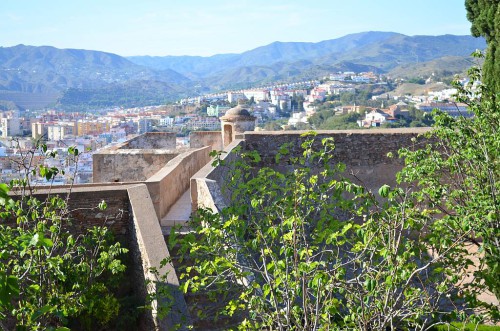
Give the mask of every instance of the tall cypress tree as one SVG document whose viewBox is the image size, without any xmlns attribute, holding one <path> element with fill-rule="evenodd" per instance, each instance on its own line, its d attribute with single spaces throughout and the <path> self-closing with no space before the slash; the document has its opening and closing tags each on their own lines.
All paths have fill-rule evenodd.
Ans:
<svg viewBox="0 0 500 331">
<path fill-rule="evenodd" d="M 500 0 L 465 0 L 465 5 L 467 12 L 467 18 L 472 23 L 471 30 L 472 35 L 476 37 L 481 36 L 485 38 L 488 45 L 485 62 L 483 68 L 483 77 L 484 83 L 496 92 L 500 94 Z"/>
</svg>

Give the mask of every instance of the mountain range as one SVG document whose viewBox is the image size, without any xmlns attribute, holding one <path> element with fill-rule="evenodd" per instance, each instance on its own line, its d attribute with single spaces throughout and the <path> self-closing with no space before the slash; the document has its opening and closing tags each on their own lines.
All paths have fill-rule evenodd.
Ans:
<svg viewBox="0 0 500 331">
<path fill-rule="evenodd" d="M 48 46 L 28 46 L 0 47 L 0 108 L 14 104 L 22 108 L 36 108 L 52 106 L 73 110 L 120 106 L 128 107 L 162 103 L 197 93 L 224 89 L 249 87 L 258 84 L 316 78 L 338 71 L 370 71 L 409 77 L 428 74 L 431 67 L 433 71 L 445 70 L 450 74 L 462 72 L 469 66 L 467 58 L 474 50 L 486 48 L 484 39 L 467 36 L 444 35 L 440 36 L 408 36 L 391 32 L 363 32 L 317 43 L 301 42 L 276 42 L 238 54 L 220 54 L 208 57 L 190 56 L 170 56 L 160 57 L 144 56 L 124 57 L 114 54 L 96 51 L 69 49 L 59 49 Z"/>
</svg>

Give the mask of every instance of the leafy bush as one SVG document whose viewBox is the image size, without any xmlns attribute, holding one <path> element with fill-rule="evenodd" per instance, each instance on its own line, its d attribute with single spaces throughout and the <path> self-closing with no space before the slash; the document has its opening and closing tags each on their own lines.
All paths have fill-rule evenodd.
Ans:
<svg viewBox="0 0 500 331">
<path fill-rule="evenodd" d="M 80 235 L 73 235 L 68 230 L 71 220 L 66 200 L 56 195 L 50 195 L 44 200 L 37 199 L 29 182 L 29 175 L 40 174 L 50 181 L 60 171 L 55 168 L 48 168 L 42 165 L 32 169 L 27 162 L 28 167 L 24 177 L 9 184 L 0 184 L 0 257 L 0 324 L 2 329 L 37 330 L 53 329 L 65 331 L 70 320 L 76 319 L 90 330 L 104 326 L 118 315 L 119 304 L 112 291 L 116 287 L 125 268 L 118 258 L 128 251 L 114 241 L 110 232 L 104 227 L 95 227 Z M 22 194 L 15 196 L 9 195 L 9 191 L 14 188 Z M 70 155 L 78 156 L 78 151 L 70 147 Z M 55 155 L 42 146 L 42 150 L 50 157 Z M 105 204 L 101 204 L 100 208 L 105 208 Z"/>
<path fill-rule="evenodd" d="M 288 165 L 288 171 L 280 172 L 268 167 L 258 167 L 260 156 L 255 153 L 242 154 L 240 160 L 234 163 L 220 162 L 218 166 L 226 167 L 226 195 L 231 204 L 218 215 L 208 210 L 201 210 L 192 224 L 196 233 L 171 242 L 181 241 L 182 252 L 193 260 L 182 276 L 184 292 L 204 293 L 214 301 L 206 310 L 200 309 L 199 314 L 215 318 L 222 315 L 239 317 L 239 329 L 308 330 L 348 329 L 363 330 L 378 330 L 406 328 L 424 330 L 434 323 L 467 317 L 456 288 L 457 276 L 463 271 L 464 265 L 454 263 L 454 257 L 464 252 L 455 242 L 440 242 L 443 229 L 423 230 L 433 226 L 432 221 L 425 212 L 415 208 L 414 202 L 404 189 L 393 189 L 386 185 L 380 188 L 379 195 L 384 199 L 383 204 L 370 192 L 343 177 L 344 165 L 333 162 L 333 140 L 307 139 L 302 145 L 302 153 L 300 157 L 291 154 L 292 145 L 281 146 L 275 162 Z M 221 309 L 213 312 L 218 305 Z"/>
</svg>

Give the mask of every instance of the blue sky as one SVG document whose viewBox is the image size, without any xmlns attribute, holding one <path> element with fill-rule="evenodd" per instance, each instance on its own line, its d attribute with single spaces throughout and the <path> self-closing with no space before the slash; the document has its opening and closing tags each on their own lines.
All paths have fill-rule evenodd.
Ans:
<svg viewBox="0 0 500 331">
<path fill-rule="evenodd" d="M 0 46 L 6 47 L 20 44 L 40 46 L 47 45 L 63 48 L 89 49 L 110 52 L 125 56 L 138 55 L 194 55 L 207 56 L 223 53 L 239 53 L 277 41 L 290 41 L 313 42 L 337 38 L 347 34 L 368 31 L 391 31 L 411 35 L 470 34 L 470 24 L 467 20 L 463 1 L 457 0 L 268 0 L 49 0 L 0 0 Z"/>
</svg>

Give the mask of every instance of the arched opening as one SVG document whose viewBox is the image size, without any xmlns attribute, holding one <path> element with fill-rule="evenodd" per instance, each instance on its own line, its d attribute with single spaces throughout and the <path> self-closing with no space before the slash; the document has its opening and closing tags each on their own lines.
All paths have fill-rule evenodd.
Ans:
<svg viewBox="0 0 500 331">
<path fill-rule="evenodd" d="M 223 139 L 224 147 L 228 145 L 232 142 L 233 138 L 233 129 L 232 125 L 228 124 L 225 124 L 223 130 L 224 134 Z"/>
</svg>

